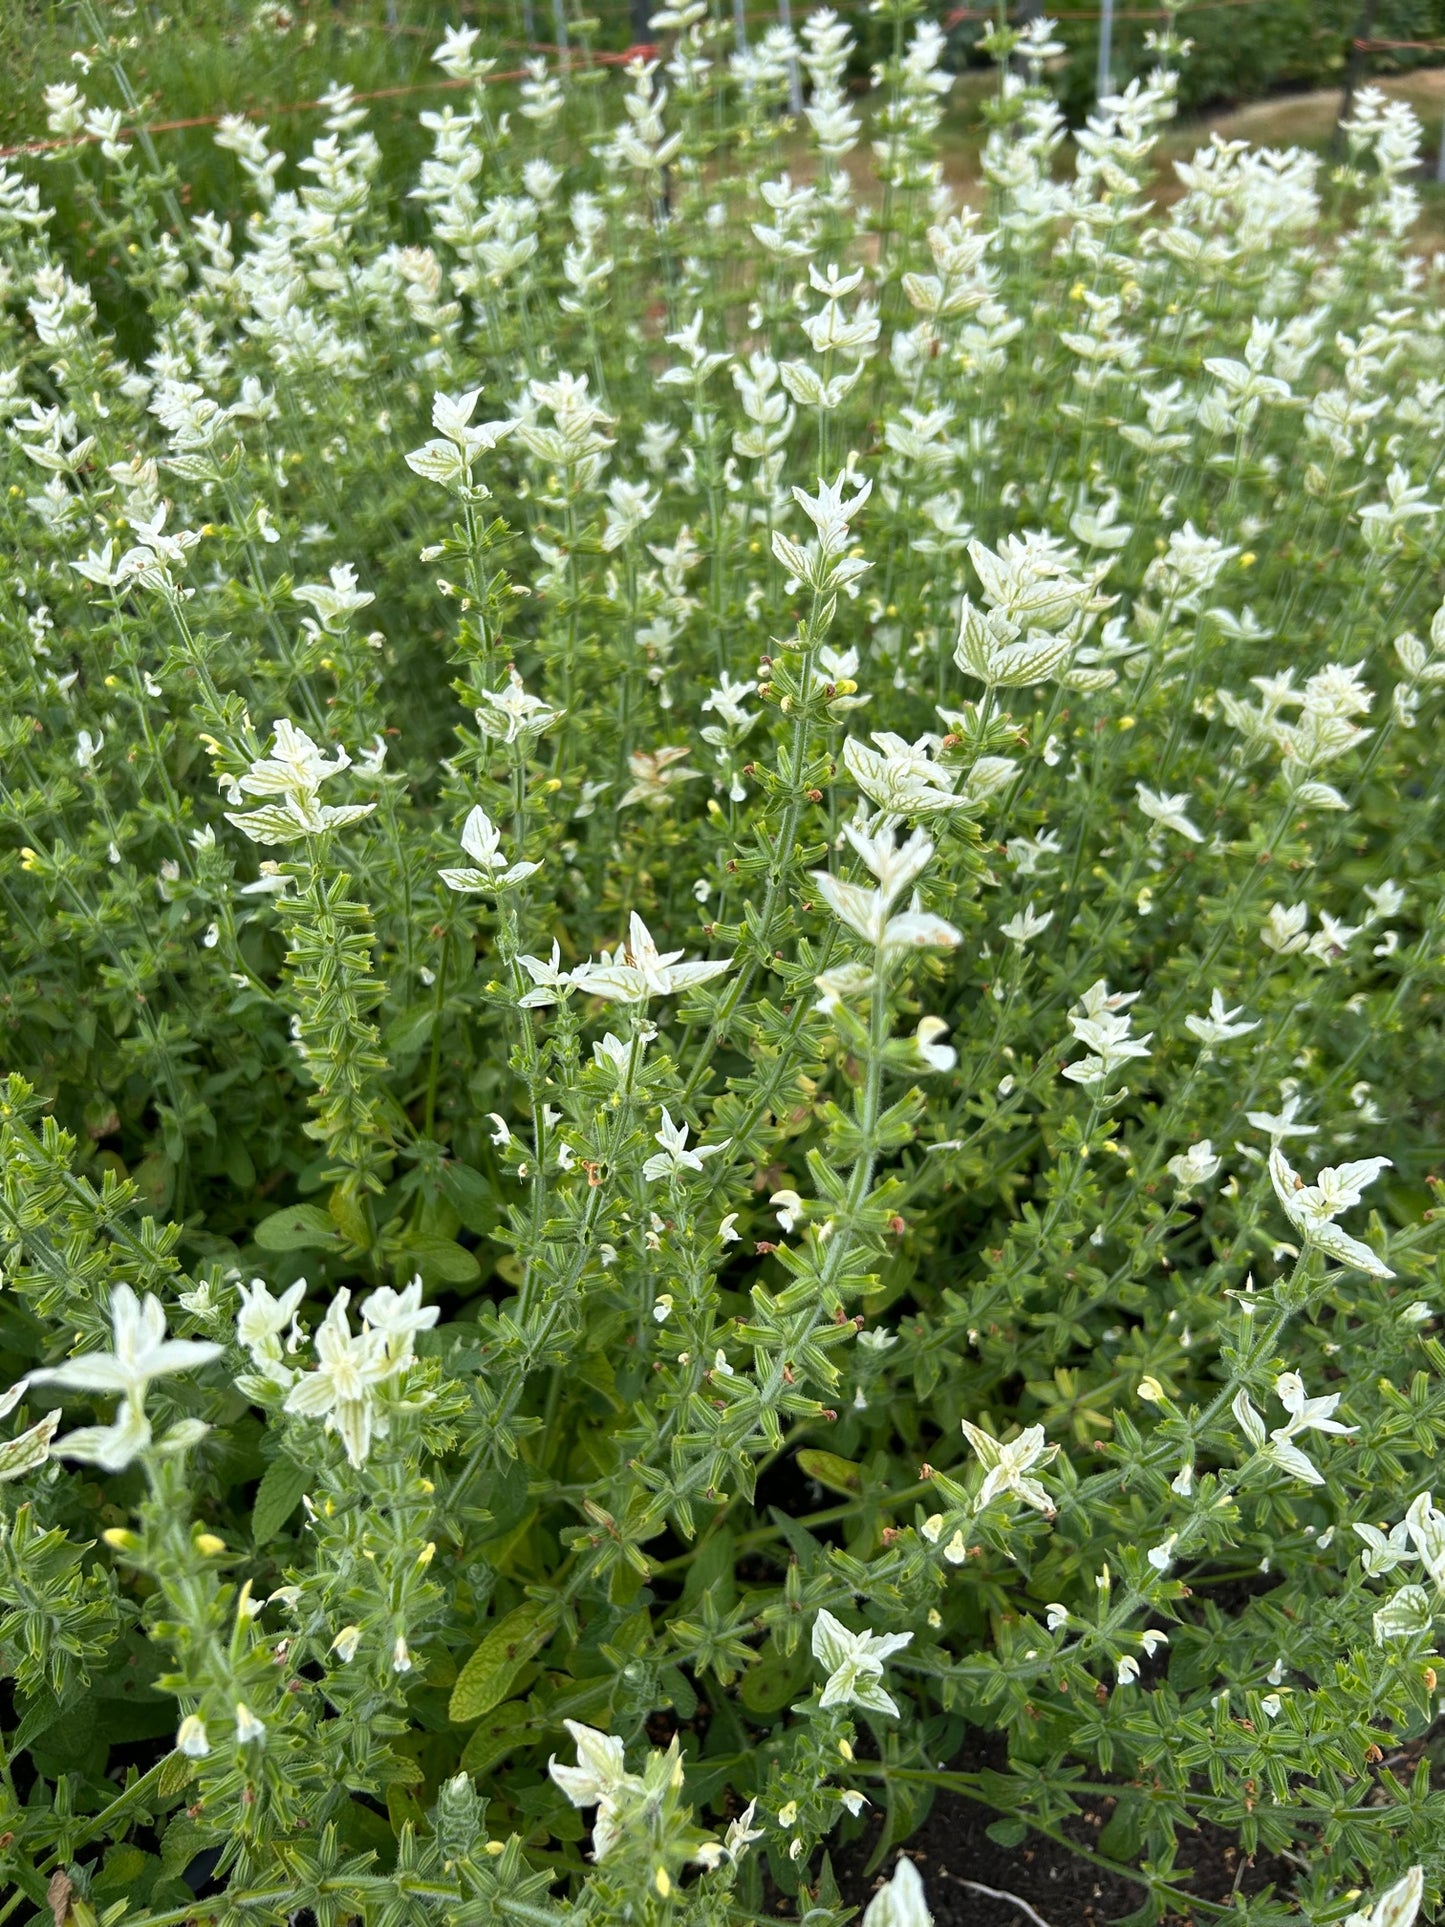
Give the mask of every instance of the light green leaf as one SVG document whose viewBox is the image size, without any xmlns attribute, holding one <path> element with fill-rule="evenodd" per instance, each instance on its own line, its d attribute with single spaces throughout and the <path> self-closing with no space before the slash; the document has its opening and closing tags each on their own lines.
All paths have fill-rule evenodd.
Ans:
<svg viewBox="0 0 1445 1927">
<path fill-rule="evenodd" d="M 485 1637 L 465 1665 L 452 1692 L 449 1711 L 452 1721 L 463 1724 L 477 1719 L 503 1700 L 519 1672 L 550 1637 L 555 1621 L 544 1606 L 529 1601 L 504 1617 Z"/>
</svg>

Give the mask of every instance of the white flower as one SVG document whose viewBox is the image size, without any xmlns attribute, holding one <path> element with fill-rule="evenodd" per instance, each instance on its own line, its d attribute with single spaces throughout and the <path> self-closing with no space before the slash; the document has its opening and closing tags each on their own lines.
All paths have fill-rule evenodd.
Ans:
<svg viewBox="0 0 1445 1927">
<path fill-rule="evenodd" d="M 500 849 L 500 833 L 482 808 L 476 805 L 469 813 L 460 838 L 461 845 L 479 867 L 464 869 L 441 869 L 438 874 L 443 882 L 455 892 L 495 891 L 511 887 L 537 872 L 542 866 L 534 861 L 509 864 Z"/>
<path fill-rule="evenodd" d="M 1102 979 L 1091 987 L 1070 1013 L 1070 1022 L 1077 1038 L 1089 1047 L 1091 1055 L 1064 1068 L 1064 1076 L 1084 1086 L 1104 1084 L 1126 1061 L 1147 1056 L 1152 1032 L 1137 1040 L 1130 1035 L 1132 1020 L 1125 1007 L 1136 1000 L 1138 993 L 1110 993 Z"/>
<path fill-rule="evenodd" d="M 901 817 L 912 817 L 960 807 L 966 799 L 953 794 L 955 775 L 934 762 L 928 753 L 933 739 L 926 737 L 911 745 L 903 738 L 890 732 L 875 732 L 871 740 L 880 747 L 876 752 L 854 738 L 844 742 L 843 763 L 861 791 L 883 812 Z"/>
<path fill-rule="evenodd" d="M 691 753 L 689 745 L 674 745 L 631 752 L 628 759 L 631 784 L 620 800 L 619 808 L 640 802 L 657 809 L 667 804 L 676 785 L 701 778 L 703 772 L 679 766 Z"/>
<path fill-rule="evenodd" d="M 1314 1185 L 1305 1185 L 1288 1163 L 1277 1141 L 1270 1152 L 1269 1167 L 1274 1189 L 1291 1222 L 1307 1241 L 1327 1257 L 1385 1280 L 1395 1275 L 1366 1245 L 1348 1235 L 1334 1221 L 1341 1212 L 1360 1202 L 1364 1190 L 1392 1161 L 1378 1157 L 1320 1169 Z"/>
<path fill-rule="evenodd" d="M 1191 1146 L 1184 1152 L 1172 1157 L 1165 1167 L 1183 1192 L 1213 1178 L 1221 1168 L 1221 1161 L 1213 1152 L 1211 1141 L 1206 1138 Z"/>
<path fill-rule="evenodd" d="M 1387 1573 L 1400 1564 L 1413 1560 L 1416 1555 L 1411 1549 L 1409 1524 L 1402 1522 L 1393 1527 L 1388 1534 L 1373 1525 L 1356 1522 L 1351 1528 L 1365 1542 L 1367 1549 L 1362 1558 L 1363 1569 L 1367 1575 L 1377 1576 Z M 1428 1504 L 1430 1495 L 1426 1494 L 1424 1498 Z"/>
<path fill-rule="evenodd" d="M 78 768 L 85 771 L 94 768 L 104 744 L 104 732 L 99 732 L 93 737 L 90 731 L 82 729 L 78 734 L 74 759 Z"/>
<path fill-rule="evenodd" d="M 1309 1399 L 1297 1373 L 1287 1372 L 1277 1377 L 1274 1390 L 1290 1416 L 1286 1426 L 1273 1429 L 1266 1438 L 1264 1423 L 1243 1390 L 1236 1394 L 1232 1409 L 1250 1445 L 1311 1486 L 1324 1484 L 1324 1477 L 1312 1461 L 1293 1441 L 1298 1434 L 1311 1430 L 1347 1436 L 1359 1428 L 1341 1424 L 1331 1416 L 1339 1404 L 1342 1394 Z"/>
<path fill-rule="evenodd" d="M 419 1274 L 400 1292 L 385 1286 L 373 1290 L 359 1305 L 360 1315 L 368 1327 L 383 1338 L 388 1359 L 398 1365 L 408 1362 L 414 1354 L 414 1337 L 417 1332 L 433 1328 L 439 1319 L 439 1307 L 422 1305 L 422 1281 Z"/>
<path fill-rule="evenodd" d="M 559 997 L 568 994 L 574 982 L 573 974 L 561 969 L 560 945 L 554 939 L 550 958 L 545 960 L 529 955 L 520 955 L 516 960 L 532 979 L 533 988 L 522 994 L 518 1001 L 522 1008 L 544 1007 L 556 1003 Z M 504 1141 L 494 1137 L 493 1142 Z"/>
<path fill-rule="evenodd" d="M 1117 1670 L 1117 1684 L 1122 1687 L 1136 1682 L 1140 1675 L 1139 1662 L 1132 1656 L 1126 1655 L 1119 1660 Z"/>
<path fill-rule="evenodd" d="M 1437 1589 L 1445 1593 L 1445 1514 L 1434 1508 L 1432 1494 L 1427 1491 L 1416 1498 L 1407 1511 L 1404 1527 Z"/>
<path fill-rule="evenodd" d="M 1175 831 L 1195 843 L 1203 842 L 1203 835 L 1185 813 L 1189 799 L 1186 793 L 1172 795 L 1153 791 L 1139 782 L 1136 786 L 1139 809 L 1151 820 Z"/>
<path fill-rule="evenodd" d="M 1306 949 L 1309 940 L 1305 933 L 1308 921 L 1308 905 L 1302 904 L 1287 907 L 1277 902 L 1271 906 L 1261 933 L 1261 941 L 1269 948 L 1282 955 L 1293 954 Z"/>
<path fill-rule="evenodd" d="M 752 1825 L 756 1812 L 755 1798 L 734 1821 L 730 1823 L 724 1842 L 725 1849 L 734 1861 L 740 1859 L 750 1843 L 765 1837 L 765 1829 L 760 1828 L 754 1829 Z"/>
<path fill-rule="evenodd" d="M 951 1070 L 957 1062 L 957 1052 L 953 1047 L 937 1041 L 947 1035 L 949 1027 L 944 1020 L 936 1016 L 924 1016 L 918 1024 L 915 1035 L 915 1048 L 920 1059 L 931 1071 L 944 1072 Z"/>
<path fill-rule="evenodd" d="M 337 1292 L 314 1339 L 318 1368 L 300 1378 L 288 1393 L 284 1410 L 298 1416 L 325 1419 L 326 1429 L 339 1433 L 350 1464 L 358 1467 L 365 1462 L 378 1421 L 374 1389 L 395 1371 L 384 1331 L 371 1329 L 352 1335 L 346 1314 L 351 1292 L 344 1288 Z"/>
<path fill-rule="evenodd" d="M 504 419 L 473 425 L 472 418 L 481 390 L 473 390 L 453 398 L 439 392 L 433 398 L 432 421 L 443 439 L 433 439 L 404 457 L 414 473 L 472 498 L 484 498 L 489 491 L 473 483 L 471 469 L 479 455 L 490 452 L 521 425 L 517 420 Z"/>
<path fill-rule="evenodd" d="M 1001 935 L 1022 947 L 1044 931 L 1053 921 L 1054 911 L 1035 912 L 1032 898 L 1024 909 L 1000 926 Z"/>
<path fill-rule="evenodd" d="M 294 599 L 307 603 L 315 610 L 323 629 L 332 630 L 345 627 L 345 617 L 376 601 L 373 593 L 356 589 L 356 569 L 347 563 L 331 567 L 328 584 L 297 584 L 292 591 Z"/>
<path fill-rule="evenodd" d="M 1298 1124 L 1295 1120 L 1302 1106 L 1300 1097 L 1292 1093 L 1286 1097 L 1280 1113 L 1254 1112 L 1246 1113 L 1246 1121 L 1269 1136 L 1274 1145 L 1288 1137 L 1310 1137 L 1318 1134 L 1318 1126 Z"/>
<path fill-rule="evenodd" d="M 504 743 L 514 743 L 519 736 L 540 733 L 560 719 L 564 712 L 553 708 L 540 698 L 527 692 L 515 666 L 509 668 L 509 681 L 502 690 L 481 692 L 483 706 L 475 711 L 477 724 L 485 735 L 501 737 Z"/>
<path fill-rule="evenodd" d="M 1184 1019 L 1186 1029 L 1207 1046 L 1211 1047 L 1249 1033 L 1259 1027 L 1259 1020 L 1239 1022 L 1244 1006 L 1227 1009 L 1220 991 L 1216 988 L 1212 991 L 1209 1015 L 1204 1017 L 1189 1015 Z"/>
<path fill-rule="evenodd" d="M 362 1635 L 360 1626 L 349 1624 L 341 1629 L 333 1639 L 329 1651 L 335 1654 L 342 1665 L 350 1663 L 358 1649 Z"/>
<path fill-rule="evenodd" d="M 130 1286 L 122 1283 L 112 1289 L 110 1305 L 114 1349 L 108 1353 L 81 1354 L 59 1366 L 30 1374 L 30 1384 L 51 1383 L 66 1389 L 120 1394 L 124 1402 L 112 1426 L 84 1428 L 67 1436 L 56 1449 L 63 1455 L 94 1463 L 110 1471 L 122 1470 L 151 1441 L 152 1432 L 143 1408 L 147 1389 L 156 1378 L 201 1367 L 220 1355 L 221 1346 L 210 1342 L 169 1339 L 164 1309 L 153 1294 L 139 1301 Z"/>
<path fill-rule="evenodd" d="M 663 1177 L 675 1179 L 686 1170 L 703 1171 L 705 1159 L 726 1149 L 731 1139 L 718 1143 L 687 1148 L 689 1130 L 686 1124 L 675 1124 L 665 1105 L 662 1109 L 662 1126 L 653 1140 L 664 1148 L 648 1159 L 643 1166 L 643 1176 L 648 1182 Z"/>
<path fill-rule="evenodd" d="M 775 1209 L 781 1229 L 786 1234 L 790 1234 L 806 1217 L 806 1204 L 797 1191 L 790 1189 L 783 1189 L 771 1194 L 770 1202 Z"/>
<path fill-rule="evenodd" d="M 61 1415 L 58 1407 L 45 1414 L 39 1421 L 0 1446 L 0 1483 L 17 1479 L 47 1461 Z M 9 1414 L 25 1395 L 30 1382 L 27 1378 L 21 1380 L 0 1398 L 0 1418 Z"/>
<path fill-rule="evenodd" d="M 900 1711 L 881 1683 L 884 1659 L 910 1645 L 913 1633 L 886 1635 L 852 1632 L 824 1608 L 815 1619 L 812 1635 L 812 1653 L 830 1672 L 819 1700 L 820 1708 L 849 1704 L 897 1717 Z"/>
<path fill-rule="evenodd" d="M 350 756 L 340 746 L 329 763 L 311 737 L 283 717 L 273 725 L 272 756 L 256 760 L 233 786 L 248 795 L 274 797 L 278 801 L 248 813 L 225 811 L 227 820 L 243 830 L 253 841 L 273 846 L 351 824 L 371 814 L 376 805 L 327 806 L 319 803 L 320 784 L 350 766 Z"/>
<path fill-rule="evenodd" d="M 898 849 L 890 826 L 870 836 L 849 823 L 844 826 L 846 836 L 879 883 L 873 891 L 825 872 L 811 872 L 811 878 L 830 909 L 845 925 L 885 955 L 917 947 L 950 948 L 961 942 L 961 933 L 941 918 L 924 911 L 916 894 L 908 912 L 889 914 L 899 894 L 920 875 L 934 853 L 934 844 L 921 832 L 916 832 Z"/>
<path fill-rule="evenodd" d="M 1343 1922 L 1342 1927 L 1414 1927 L 1423 1897 L 1424 1882 L 1422 1866 L 1416 1865 L 1377 1899 L 1368 1913 L 1355 1911 Z"/>
<path fill-rule="evenodd" d="M 244 1702 L 236 1702 L 234 1709 L 236 1728 L 236 1739 L 238 1744 L 245 1745 L 265 1739 L 265 1724 L 253 1714 Z"/>
<path fill-rule="evenodd" d="M 694 1857 L 695 1863 L 714 1869 L 725 1858 L 735 1864 L 740 1861 L 751 1843 L 765 1837 L 766 1829 L 751 1827 L 757 1810 L 755 1798 L 737 1818 L 730 1823 L 722 1843 L 707 1841 L 700 1846 Z"/>
<path fill-rule="evenodd" d="M 290 1326 L 292 1334 L 292 1351 L 299 1336 L 294 1320 L 307 1291 L 306 1279 L 298 1279 L 278 1298 L 273 1297 L 263 1279 L 256 1278 L 239 1286 L 241 1304 L 236 1317 L 237 1343 L 248 1352 L 256 1369 L 283 1387 L 290 1384 L 294 1375 L 286 1361 L 280 1335 Z"/>
<path fill-rule="evenodd" d="M 731 968 L 733 959 L 681 962 L 682 950 L 660 954 L 644 920 L 634 911 L 630 920 L 628 943 L 613 954 L 603 951 L 598 962 L 584 963 L 571 973 L 571 984 L 587 993 L 622 1003 L 644 1003 L 653 997 L 676 995 L 722 974 Z"/>
<path fill-rule="evenodd" d="M 863 1915 L 862 1927 L 932 1927 L 932 1917 L 928 1909 L 922 1880 L 913 1862 L 900 1854 L 891 1879 L 882 1885 L 874 1895 Z"/>
<path fill-rule="evenodd" d="M 1049 1631 L 1057 1631 L 1067 1626 L 1070 1616 L 1068 1608 L 1061 1603 L 1053 1602 L 1046 1607 L 1046 1624 Z"/>
<path fill-rule="evenodd" d="M 211 1751 L 205 1724 L 197 1714 L 193 1713 L 184 1717 L 177 1731 L 175 1743 L 176 1749 L 186 1757 L 196 1759 L 206 1757 Z"/>
<path fill-rule="evenodd" d="M 625 1771 L 623 1740 L 566 1718 L 563 1723 L 576 1745 L 578 1758 L 576 1767 L 560 1766 L 553 1755 L 549 1761 L 549 1774 L 575 1808 L 598 1807 L 594 1828 L 593 1855 L 600 1861 L 619 1838 L 619 1803 L 630 1795 L 643 1795 L 646 1791 L 644 1780 Z"/>
<path fill-rule="evenodd" d="M 985 1477 L 975 1502 L 976 1510 L 980 1511 L 997 1496 L 1009 1493 L 1052 1518 L 1055 1508 L 1045 1488 L 1029 1475 L 1033 1468 L 1047 1466 L 1057 1455 L 1059 1446 L 1046 1444 L 1042 1425 L 1031 1426 L 1007 1443 L 1001 1442 L 965 1419 L 962 1428 L 975 1454 L 985 1469 Z"/>
</svg>

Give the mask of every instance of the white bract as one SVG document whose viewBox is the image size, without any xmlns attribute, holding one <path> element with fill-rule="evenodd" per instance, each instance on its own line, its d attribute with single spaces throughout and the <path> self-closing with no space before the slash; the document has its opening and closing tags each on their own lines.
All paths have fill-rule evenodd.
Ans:
<svg viewBox="0 0 1445 1927">
<path fill-rule="evenodd" d="M 129 1285 L 119 1284 L 112 1289 L 110 1307 L 113 1341 L 111 1351 L 79 1354 L 60 1365 L 31 1373 L 30 1384 L 48 1383 L 65 1390 L 119 1395 L 123 1402 L 111 1426 L 83 1428 L 58 1441 L 59 1454 L 97 1464 L 107 1471 L 120 1471 L 151 1443 L 152 1429 L 144 1407 L 148 1389 L 157 1379 L 199 1368 L 220 1356 L 221 1345 L 207 1341 L 170 1339 L 164 1307 L 153 1293 L 139 1299 Z"/>
<path fill-rule="evenodd" d="M 868 1632 L 853 1633 L 825 1608 L 817 1613 L 812 1632 L 812 1653 L 829 1674 L 819 1699 L 820 1708 L 852 1705 L 898 1718 L 899 1706 L 881 1684 L 884 1660 L 911 1644 L 913 1633 L 879 1635 Z"/>
<path fill-rule="evenodd" d="M 228 810 L 225 817 L 254 841 L 275 847 L 347 826 L 373 813 L 375 804 L 335 806 L 320 802 L 320 785 L 350 766 L 350 756 L 339 745 L 329 762 L 312 738 L 283 717 L 274 724 L 272 756 L 257 759 L 238 780 L 224 779 L 235 792 L 279 799 L 249 813 Z"/>
<path fill-rule="evenodd" d="M 1321 1169 L 1313 1185 L 1307 1185 L 1292 1169 L 1277 1141 L 1270 1152 L 1269 1167 L 1273 1187 L 1291 1222 L 1311 1246 L 1328 1258 L 1385 1280 L 1396 1275 L 1367 1246 L 1344 1231 L 1334 1220 L 1343 1212 L 1361 1201 L 1364 1191 L 1392 1161 L 1379 1156 Z"/>
<path fill-rule="evenodd" d="M 538 862 L 510 862 L 502 852 L 500 833 L 481 806 L 474 806 L 467 818 L 460 837 L 462 848 L 473 860 L 475 868 L 443 868 L 438 873 L 442 881 L 453 891 L 462 892 L 507 890 L 536 873 L 542 867 Z"/>
</svg>

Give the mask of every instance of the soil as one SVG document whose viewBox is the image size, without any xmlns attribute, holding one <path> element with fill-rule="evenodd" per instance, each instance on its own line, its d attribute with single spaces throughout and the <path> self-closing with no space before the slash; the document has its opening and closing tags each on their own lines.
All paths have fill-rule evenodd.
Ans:
<svg viewBox="0 0 1445 1927">
<path fill-rule="evenodd" d="M 922 1873 L 935 1927 L 1080 1927 L 1104 1927 L 1136 1912 L 1146 1902 L 1147 1888 L 1119 1874 L 1099 1868 L 1054 1840 L 1032 1832 L 1020 1846 L 1002 1847 L 986 1831 L 999 1816 L 978 1802 L 940 1791 L 927 1818 L 902 1849 Z M 1227 1901 L 1232 1893 L 1256 1894 L 1272 1883 L 1277 1892 L 1287 1891 L 1292 1871 L 1288 1863 L 1262 1855 L 1250 1861 L 1225 1831 L 1208 1825 L 1181 1837 L 1177 1881 L 1206 1900 Z M 873 1876 L 866 1873 L 883 1821 L 876 1814 L 863 1836 L 833 1853 L 833 1870 L 845 1903 L 862 1907 L 893 1869 L 893 1854 Z M 1113 1810 L 1112 1799 L 1089 1804 L 1068 1829 L 1083 1846 L 1091 1846 Z M 956 1771 L 1003 1765 L 997 1736 L 982 1735 L 952 1764 Z M 1198 1918 L 1186 1912 L 1169 1917 L 1182 1927 Z"/>
</svg>

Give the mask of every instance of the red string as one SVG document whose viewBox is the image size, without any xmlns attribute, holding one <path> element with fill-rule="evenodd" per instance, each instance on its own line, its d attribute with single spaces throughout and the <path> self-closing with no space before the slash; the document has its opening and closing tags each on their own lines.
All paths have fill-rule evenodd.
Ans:
<svg viewBox="0 0 1445 1927">
<path fill-rule="evenodd" d="M 349 98 L 358 102 L 403 97 L 426 91 L 455 90 L 476 84 L 468 79 L 439 78 L 411 84 L 354 92 Z M 215 114 L 179 119 L 120 129 L 117 139 L 131 139 L 142 133 L 155 134 L 217 125 L 229 115 Z M 655 45 L 637 45 L 623 52 L 594 52 L 588 57 L 567 55 L 568 71 L 591 64 L 618 65 L 637 59 L 652 59 L 658 51 Z M 0 149 L 0 159 L 43 152 L 98 141 L 102 136 L 83 133 L 72 136 L 32 141 Z M 317 98 L 242 110 L 234 118 L 253 120 L 322 108 L 329 104 Z M 484 85 L 521 81 L 532 77 L 525 68 L 483 76 Z M 538 45 L 534 51 L 554 53 L 559 50 Z"/>
</svg>

